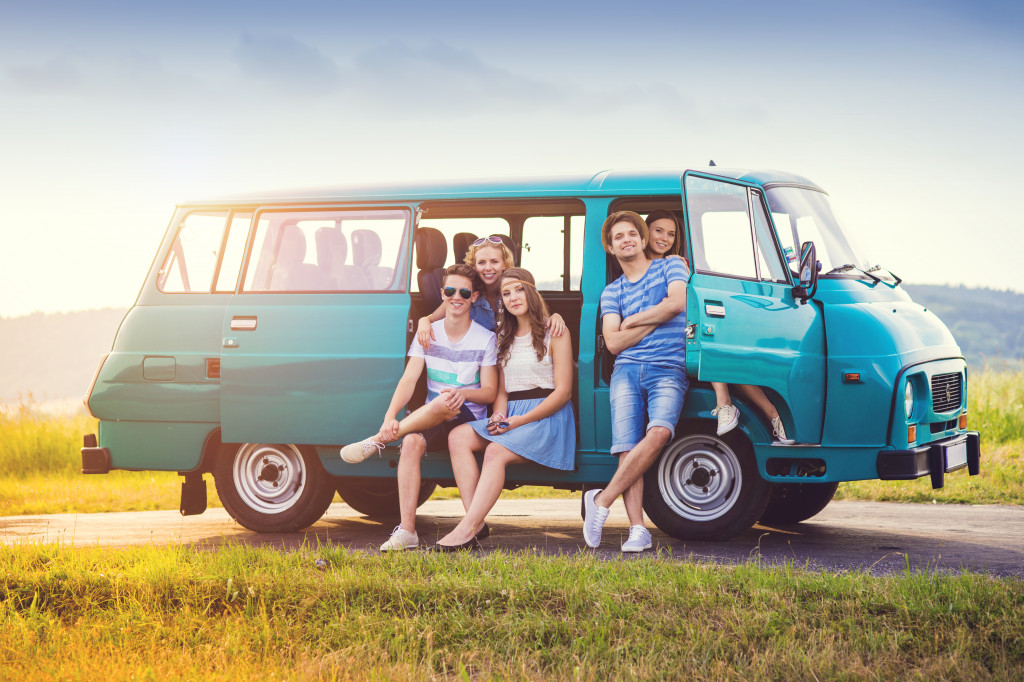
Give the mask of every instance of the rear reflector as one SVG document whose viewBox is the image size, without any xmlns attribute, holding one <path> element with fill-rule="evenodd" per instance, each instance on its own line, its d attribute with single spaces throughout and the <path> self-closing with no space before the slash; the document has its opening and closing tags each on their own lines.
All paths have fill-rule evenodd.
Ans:
<svg viewBox="0 0 1024 682">
<path fill-rule="evenodd" d="M 221 358 L 206 358 L 206 374 L 207 378 L 215 379 L 219 379 L 221 375 Z"/>
</svg>

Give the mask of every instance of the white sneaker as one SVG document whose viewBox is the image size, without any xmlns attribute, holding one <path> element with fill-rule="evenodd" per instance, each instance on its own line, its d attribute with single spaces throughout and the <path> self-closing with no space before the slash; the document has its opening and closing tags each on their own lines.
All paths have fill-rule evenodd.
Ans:
<svg viewBox="0 0 1024 682">
<path fill-rule="evenodd" d="M 583 533 L 586 544 L 592 548 L 597 548 L 600 544 L 604 524 L 610 512 L 609 508 L 598 506 L 594 500 L 597 494 L 601 492 L 600 488 L 587 491 L 584 495 L 584 503 L 585 511 L 584 516 Z"/>
<path fill-rule="evenodd" d="M 621 548 L 621 552 L 640 552 L 652 548 L 652 538 L 650 532 L 642 525 L 630 526 L 628 538 Z"/>
<path fill-rule="evenodd" d="M 418 547 L 418 537 L 417 533 L 407 531 L 399 525 L 395 527 L 388 541 L 381 545 L 380 552 L 395 551 L 400 551 Z"/>
<path fill-rule="evenodd" d="M 791 445 L 795 443 L 795 440 L 786 438 L 786 433 L 780 417 L 771 420 L 771 424 L 773 428 L 773 436 L 782 444 L 787 445 Z"/>
<path fill-rule="evenodd" d="M 738 423 L 738 409 L 734 406 L 730 404 L 716 407 L 712 412 L 712 416 L 717 416 L 718 421 L 717 430 L 717 435 L 722 435 L 730 431 L 736 427 Z"/>
<path fill-rule="evenodd" d="M 370 437 L 362 441 L 345 446 L 340 451 L 340 455 L 343 460 L 349 463 L 360 463 L 374 454 L 378 454 L 384 450 L 385 445 L 376 442 Z"/>
</svg>

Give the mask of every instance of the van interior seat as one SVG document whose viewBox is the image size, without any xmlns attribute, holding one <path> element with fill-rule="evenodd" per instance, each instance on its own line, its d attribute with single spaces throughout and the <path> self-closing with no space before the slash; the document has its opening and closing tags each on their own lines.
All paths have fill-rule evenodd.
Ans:
<svg viewBox="0 0 1024 682">
<path fill-rule="evenodd" d="M 417 280 L 422 299 L 421 315 L 428 315 L 439 307 L 442 301 L 440 289 L 443 287 L 444 267 L 447 257 L 448 244 L 442 232 L 436 229 L 428 227 L 418 227 L 415 232 L 416 264 L 418 269 Z"/>
<path fill-rule="evenodd" d="M 452 242 L 454 259 L 454 263 L 464 263 L 466 256 L 471 245 L 478 238 L 474 234 L 466 232 L 461 232 L 454 235 Z"/>
<path fill-rule="evenodd" d="M 377 290 L 387 290 L 392 282 L 394 272 L 392 268 L 380 266 L 382 254 L 382 244 L 381 239 L 377 232 L 369 229 L 360 229 L 352 232 L 351 236 L 353 252 L 353 260 L 356 266 L 362 270 L 372 289 Z"/>
<path fill-rule="evenodd" d="M 330 284 L 328 279 L 317 265 L 304 262 L 306 251 L 306 238 L 300 227 L 294 224 L 286 224 L 281 227 L 278 235 L 279 245 L 271 279 L 270 290 L 287 291 L 312 291 L 329 289 Z"/>
<path fill-rule="evenodd" d="M 345 265 L 348 254 L 348 246 L 346 238 L 338 227 L 322 227 L 316 231 L 315 236 L 319 266 L 326 275 L 330 283 L 329 290 L 367 290 L 371 288 L 365 275 L 361 269 L 354 265 Z"/>
</svg>

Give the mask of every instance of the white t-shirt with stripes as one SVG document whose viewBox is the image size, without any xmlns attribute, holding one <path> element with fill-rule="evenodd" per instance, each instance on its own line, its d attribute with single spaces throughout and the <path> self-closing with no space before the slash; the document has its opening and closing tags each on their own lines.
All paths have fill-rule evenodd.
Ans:
<svg viewBox="0 0 1024 682">
<path fill-rule="evenodd" d="M 475 322 L 471 322 L 469 330 L 456 344 L 448 339 L 443 319 L 432 323 L 433 336 L 429 350 L 424 350 L 415 337 L 408 353 L 409 357 L 424 358 L 427 371 L 428 401 L 437 397 L 442 390 L 452 388 L 480 388 L 480 366 L 494 366 L 496 362 L 496 338 L 494 333 Z M 478 419 L 486 418 L 486 406 L 467 401 L 466 404 Z"/>
</svg>

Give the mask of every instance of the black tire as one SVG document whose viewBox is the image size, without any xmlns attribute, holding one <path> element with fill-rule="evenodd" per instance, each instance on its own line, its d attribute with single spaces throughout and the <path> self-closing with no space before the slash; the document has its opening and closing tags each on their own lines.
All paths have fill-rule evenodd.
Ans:
<svg viewBox="0 0 1024 682">
<path fill-rule="evenodd" d="M 327 474 L 315 452 L 305 447 L 287 444 L 247 443 L 223 448 L 214 466 L 213 473 L 218 495 L 227 512 L 241 525 L 256 532 L 293 532 L 308 527 L 321 518 L 333 499 L 334 492 L 333 479 Z"/>
<path fill-rule="evenodd" d="M 816 515 L 828 505 L 837 491 L 838 482 L 831 483 L 799 483 L 773 484 L 770 500 L 760 518 L 759 523 L 770 525 L 783 525 L 799 523 Z"/>
<path fill-rule="evenodd" d="M 690 433 L 679 437 L 666 446 L 659 457 L 645 474 L 644 493 L 644 510 L 658 528 L 672 537 L 682 540 L 727 540 L 748 529 L 760 518 L 770 496 L 770 486 L 759 474 L 752 448 L 743 436 L 734 433 L 721 437 L 708 433 Z"/>
<path fill-rule="evenodd" d="M 385 518 L 399 516 L 399 503 L 397 478 L 373 478 L 349 477 L 335 479 L 335 487 L 342 500 L 358 512 L 372 518 Z M 429 480 L 422 480 L 417 506 L 422 505 L 433 493 L 436 488 L 436 483 Z"/>
</svg>

